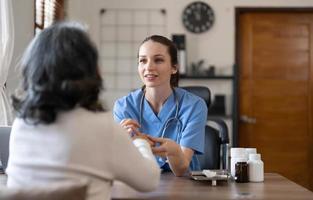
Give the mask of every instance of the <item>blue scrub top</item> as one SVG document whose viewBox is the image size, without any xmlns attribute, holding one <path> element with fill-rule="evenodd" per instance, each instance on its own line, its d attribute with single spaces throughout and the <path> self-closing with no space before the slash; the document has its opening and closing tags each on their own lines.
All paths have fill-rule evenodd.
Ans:
<svg viewBox="0 0 313 200">
<path fill-rule="evenodd" d="M 171 94 L 162 107 L 161 111 L 156 115 L 153 111 L 147 100 L 144 98 L 140 131 L 155 137 L 159 137 L 170 138 L 177 142 L 180 145 L 194 150 L 196 154 L 202 154 L 204 150 L 204 140 L 205 128 L 207 117 L 207 107 L 203 99 L 186 91 L 186 90 L 179 88 L 175 88 L 175 92 L 178 103 L 178 118 L 180 122 L 176 119 L 172 120 L 175 118 L 176 108 L 176 101 L 174 97 L 174 93 Z M 121 98 L 116 101 L 113 109 L 114 119 L 118 122 L 126 118 L 130 118 L 140 123 L 140 119 L 141 101 L 143 93 L 141 89 L 139 89 Z M 189 169 L 192 170 L 201 170 L 199 162 L 195 155 L 193 155 Z M 169 169 L 168 164 L 164 162 L 164 159 L 156 158 L 160 166 L 165 169 Z M 167 126 L 163 134 L 164 128 L 168 120 L 170 121 Z"/>
</svg>

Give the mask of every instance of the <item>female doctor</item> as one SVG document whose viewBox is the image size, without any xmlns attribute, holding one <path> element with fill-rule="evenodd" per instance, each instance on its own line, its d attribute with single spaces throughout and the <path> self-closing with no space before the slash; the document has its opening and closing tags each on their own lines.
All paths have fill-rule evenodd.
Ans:
<svg viewBox="0 0 313 200">
<path fill-rule="evenodd" d="M 207 117 L 207 108 L 205 102 L 200 98 L 178 87 L 178 69 L 177 50 L 174 44 L 168 39 L 162 36 L 154 35 L 145 39 L 141 44 L 138 54 L 138 72 L 144 85 L 143 87 L 119 99 L 115 103 L 113 111 L 115 120 L 119 122 L 134 137 L 140 137 L 148 140 L 157 159 L 159 166 L 164 170 L 170 170 L 177 176 L 181 176 L 189 170 L 200 170 L 199 162 L 194 154 L 203 154 L 205 126 Z"/>
</svg>

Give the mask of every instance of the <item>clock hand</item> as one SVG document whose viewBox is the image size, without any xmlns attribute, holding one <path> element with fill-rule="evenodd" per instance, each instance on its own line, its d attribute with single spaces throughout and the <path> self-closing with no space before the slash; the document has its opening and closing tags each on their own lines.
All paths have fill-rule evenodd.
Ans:
<svg viewBox="0 0 313 200">
<path fill-rule="evenodd" d="M 201 19 L 201 15 L 198 8 L 195 13 L 195 17 L 197 21 L 200 21 Z"/>
</svg>

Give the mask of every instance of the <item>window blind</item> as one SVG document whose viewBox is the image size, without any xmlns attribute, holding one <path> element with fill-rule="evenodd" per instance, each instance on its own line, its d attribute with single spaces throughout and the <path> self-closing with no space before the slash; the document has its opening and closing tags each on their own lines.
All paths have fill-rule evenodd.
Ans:
<svg viewBox="0 0 313 200">
<path fill-rule="evenodd" d="M 64 0 L 35 0 L 35 34 L 39 33 L 40 31 L 54 23 L 55 21 L 60 20 L 64 18 Z"/>
</svg>

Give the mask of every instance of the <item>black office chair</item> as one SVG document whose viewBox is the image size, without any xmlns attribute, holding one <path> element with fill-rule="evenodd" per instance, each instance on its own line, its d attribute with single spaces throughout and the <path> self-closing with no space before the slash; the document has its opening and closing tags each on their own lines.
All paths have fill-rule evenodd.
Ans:
<svg viewBox="0 0 313 200">
<path fill-rule="evenodd" d="M 208 121 L 213 122 L 217 125 L 218 129 L 217 129 L 206 124 L 205 131 L 205 146 L 203 155 L 197 155 L 202 169 L 227 169 L 228 165 L 228 146 L 229 142 L 228 129 L 226 123 L 222 119 L 214 118 L 208 118 Z M 210 97 L 210 92 L 209 88 L 202 86 L 185 86 L 181 87 L 189 92 L 194 94 L 200 97 L 205 101 L 208 108 L 210 107 L 211 100 Z"/>
</svg>

